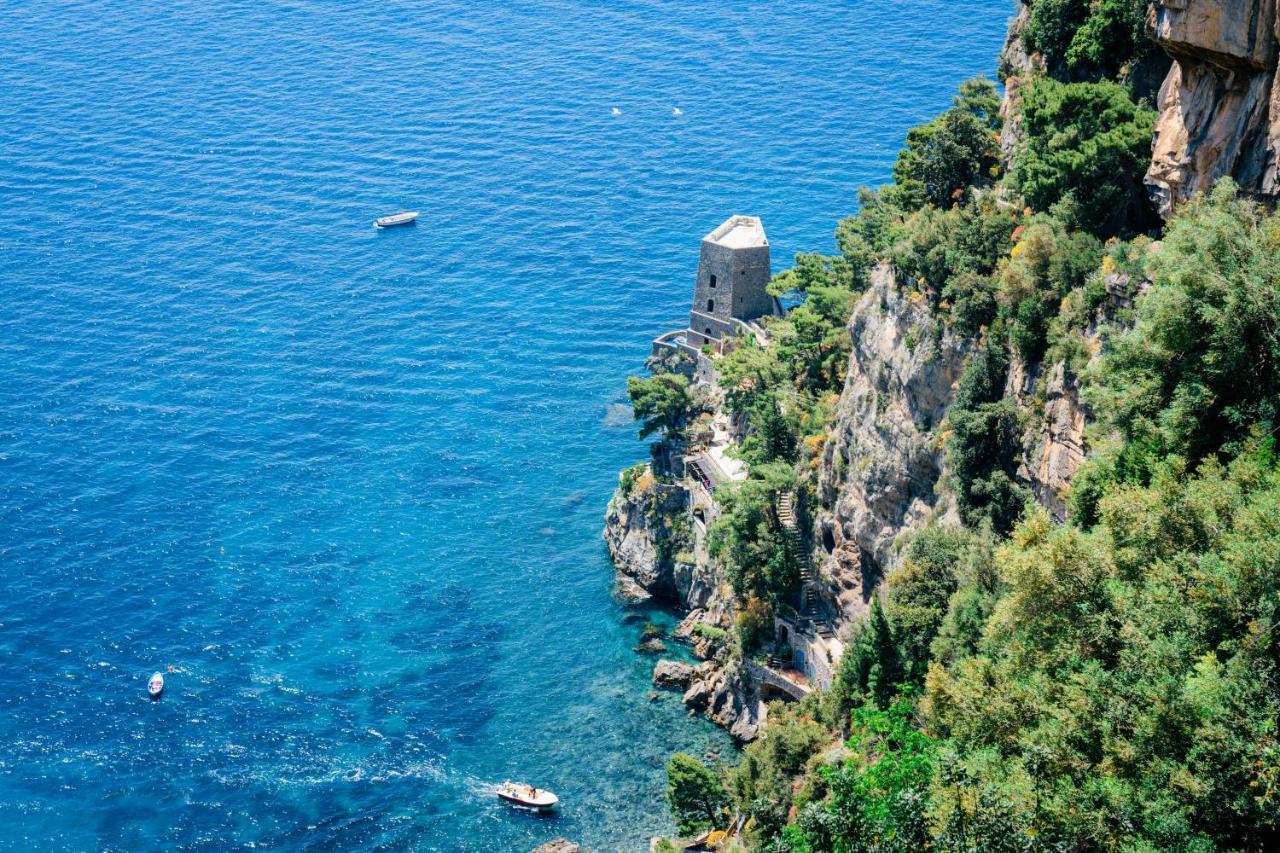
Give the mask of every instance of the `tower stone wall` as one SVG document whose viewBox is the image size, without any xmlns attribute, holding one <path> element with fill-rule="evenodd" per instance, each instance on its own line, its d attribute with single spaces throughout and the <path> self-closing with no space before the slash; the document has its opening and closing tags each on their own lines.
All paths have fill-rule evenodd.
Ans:
<svg viewBox="0 0 1280 853">
<path fill-rule="evenodd" d="M 704 346 L 711 345 L 719 351 L 723 341 L 739 334 L 745 323 L 763 316 L 781 314 L 780 304 L 766 291 L 771 275 L 769 243 L 759 217 L 732 216 L 703 238 L 688 328 L 684 333 L 668 333 L 654 342 L 655 355 L 667 350 L 681 350 L 696 357 Z"/>
</svg>

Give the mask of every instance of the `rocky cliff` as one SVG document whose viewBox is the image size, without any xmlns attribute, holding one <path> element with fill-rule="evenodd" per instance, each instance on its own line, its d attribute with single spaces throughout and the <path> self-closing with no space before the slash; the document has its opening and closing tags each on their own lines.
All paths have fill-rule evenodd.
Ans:
<svg viewBox="0 0 1280 853">
<path fill-rule="evenodd" d="M 626 476 L 610 500 L 605 513 L 604 540 L 616 567 L 620 594 L 632 601 L 654 598 L 683 610 L 701 612 L 705 623 L 719 626 L 728 624 L 732 613 L 732 601 L 726 589 L 723 574 L 706 555 L 703 526 L 694 526 L 689 517 L 693 498 L 686 486 L 658 483 L 647 467 L 643 473 L 628 483 Z"/>
<path fill-rule="evenodd" d="M 896 566 L 895 542 L 903 532 L 917 527 L 933 514 L 949 512 L 949 503 L 939 498 L 938 486 L 944 464 L 939 432 L 966 358 L 976 344 L 946 328 L 932 315 L 922 294 L 909 294 L 887 264 L 875 270 L 869 290 L 859 299 L 849 322 L 852 350 L 846 381 L 819 471 L 818 539 L 826 557 L 823 572 L 828 597 L 846 621 L 864 614 L 874 584 Z"/>
<path fill-rule="evenodd" d="M 675 639 L 687 642 L 702 663 L 696 667 L 660 660 L 654 670 L 654 686 L 680 690 L 691 712 L 703 714 L 742 742 L 756 738 L 768 712 L 756 686 L 744 677 L 722 639 L 733 623 L 735 600 L 719 566 L 706 553 L 704 526 L 690 521 L 695 496 L 686 486 L 658 483 L 647 466 L 641 473 L 625 472 L 606 510 L 604 538 L 616 567 L 620 594 L 634 602 L 655 599 L 688 613 L 675 632 Z"/>
<path fill-rule="evenodd" d="M 1232 176 L 1245 191 L 1274 198 L 1280 191 L 1276 160 L 1280 147 L 1280 88 L 1277 84 L 1277 40 L 1280 34 L 1275 0 L 1160 0 L 1151 9 L 1150 22 L 1155 42 L 1175 60 L 1160 90 L 1151 165 L 1145 180 L 1159 212 L 1166 217 L 1173 205 L 1210 186 L 1219 176 Z"/>
</svg>

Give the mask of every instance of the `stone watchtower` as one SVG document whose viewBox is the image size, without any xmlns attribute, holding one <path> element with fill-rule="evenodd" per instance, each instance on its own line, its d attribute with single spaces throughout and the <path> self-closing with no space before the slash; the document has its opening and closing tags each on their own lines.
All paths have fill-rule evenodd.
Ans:
<svg viewBox="0 0 1280 853">
<path fill-rule="evenodd" d="M 703 238 L 687 342 L 694 347 L 700 347 L 736 333 L 734 320 L 747 321 L 778 312 L 778 303 L 766 290 L 771 276 L 769 244 L 759 217 L 732 216 Z"/>
</svg>

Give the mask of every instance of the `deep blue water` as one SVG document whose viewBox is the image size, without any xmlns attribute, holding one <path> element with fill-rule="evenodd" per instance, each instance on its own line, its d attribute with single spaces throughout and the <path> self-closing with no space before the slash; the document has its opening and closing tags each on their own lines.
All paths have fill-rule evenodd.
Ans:
<svg viewBox="0 0 1280 853">
<path fill-rule="evenodd" d="M 1009 1 L 879 0 L 528 2 L 0 2 L 0 512 L 0 848 L 141 850 L 259 845 L 287 849 L 523 850 L 562 834 L 604 850 L 644 850 L 648 834 L 666 830 L 662 764 L 673 749 L 729 756 L 725 736 L 685 716 L 676 697 L 647 698 L 649 661 L 632 653 L 640 627 L 610 597 L 612 573 L 598 535 L 617 469 L 645 455 L 630 426 L 615 423 L 625 375 L 640 371 L 650 339 L 686 316 L 700 236 L 733 212 L 763 216 L 779 269 L 796 250 L 831 250 L 835 220 L 852 209 L 857 185 L 884 181 L 906 128 L 941 109 L 960 80 L 994 66 Z M 488 786 L 511 775 L 555 788 L 566 800 L 559 818 L 541 820 L 498 807 Z M 419 227 L 376 234 L 372 217 L 405 208 L 423 211 Z M 143 698 L 147 675 L 174 666 L 163 702 Z"/>
</svg>

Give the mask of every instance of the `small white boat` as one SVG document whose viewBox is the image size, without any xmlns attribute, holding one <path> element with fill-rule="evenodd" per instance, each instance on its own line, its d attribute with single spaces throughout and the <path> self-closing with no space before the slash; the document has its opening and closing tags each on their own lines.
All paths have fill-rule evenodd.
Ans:
<svg viewBox="0 0 1280 853">
<path fill-rule="evenodd" d="M 498 786 L 496 792 L 498 797 L 507 802 L 529 808 L 544 810 L 554 808 L 558 802 L 558 797 L 552 792 L 521 783 L 507 781 Z"/>
<path fill-rule="evenodd" d="M 410 225 L 414 223 L 419 215 L 417 211 L 411 211 L 377 218 L 374 223 L 375 227 L 380 228 L 386 228 Z"/>
<path fill-rule="evenodd" d="M 159 699 L 164 689 L 164 680 L 163 676 L 160 672 L 156 672 L 150 677 L 147 687 L 150 698 L 155 699 Z"/>
</svg>

